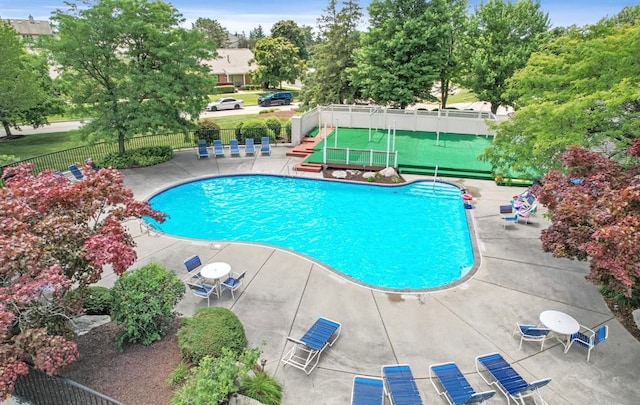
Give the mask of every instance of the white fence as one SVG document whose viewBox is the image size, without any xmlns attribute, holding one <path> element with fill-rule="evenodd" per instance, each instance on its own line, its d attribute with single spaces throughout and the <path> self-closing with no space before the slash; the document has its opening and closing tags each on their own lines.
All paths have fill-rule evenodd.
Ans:
<svg viewBox="0 0 640 405">
<path fill-rule="evenodd" d="M 391 151 L 381 151 L 346 148 L 339 148 L 325 147 L 323 150 L 323 164 L 338 165 L 359 166 L 364 168 L 375 167 L 392 167 L 397 168 L 397 152 Z"/>
</svg>

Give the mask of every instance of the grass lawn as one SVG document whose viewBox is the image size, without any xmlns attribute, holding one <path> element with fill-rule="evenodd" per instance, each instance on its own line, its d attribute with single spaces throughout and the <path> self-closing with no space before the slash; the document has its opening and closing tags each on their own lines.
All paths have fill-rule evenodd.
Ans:
<svg viewBox="0 0 640 405">
<path fill-rule="evenodd" d="M 447 99 L 447 104 L 459 103 L 472 102 L 480 101 L 475 94 L 471 91 L 467 89 L 462 88 L 455 94 L 449 95 Z"/>
<path fill-rule="evenodd" d="M 84 145 L 84 142 L 80 140 L 79 132 L 75 131 L 69 131 L 67 132 L 61 132 L 37 134 L 31 134 L 21 138 L 8 140 L 3 138 L 0 142 L 0 155 L 14 155 L 20 160 L 66 149 Z"/>
</svg>

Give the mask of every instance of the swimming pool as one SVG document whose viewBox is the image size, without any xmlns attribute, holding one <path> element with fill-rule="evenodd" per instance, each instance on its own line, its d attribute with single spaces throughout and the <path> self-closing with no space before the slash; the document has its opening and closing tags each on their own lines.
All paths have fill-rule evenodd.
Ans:
<svg viewBox="0 0 640 405">
<path fill-rule="evenodd" d="M 435 182 L 417 182 L 393 187 L 267 175 L 232 175 L 188 182 L 163 191 L 148 200 L 155 209 L 169 214 L 169 218 L 162 224 L 149 220 L 154 228 L 171 235 L 200 239 L 257 242 L 275 245 L 305 254 L 364 284 L 389 289 L 421 289 L 438 287 L 452 282 L 465 275 L 474 264 L 474 255 L 466 215 L 458 188 L 450 184 Z"/>
</svg>

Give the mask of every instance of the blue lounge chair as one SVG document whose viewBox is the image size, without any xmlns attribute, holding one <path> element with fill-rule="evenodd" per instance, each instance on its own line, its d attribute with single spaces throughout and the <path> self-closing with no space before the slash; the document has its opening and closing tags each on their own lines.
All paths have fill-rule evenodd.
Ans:
<svg viewBox="0 0 640 405">
<path fill-rule="evenodd" d="M 224 156 L 224 149 L 221 140 L 214 140 L 213 143 L 213 145 L 215 157 Z"/>
<path fill-rule="evenodd" d="M 197 154 L 198 152 L 198 158 L 206 157 L 207 158 L 209 157 L 209 153 L 207 147 L 207 141 L 202 139 L 197 141 L 197 145 L 198 149 Z"/>
<path fill-rule="evenodd" d="M 542 397 L 539 391 L 540 388 L 548 384 L 551 380 L 550 378 L 542 379 L 529 383 L 520 376 L 514 368 L 498 353 L 491 353 L 476 358 L 476 370 L 489 385 L 494 385 L 504 394 L 509 404 L 512 400 L 517 404 L 525 405 L 524 399 L 535 396 L 534 401 L 538 404 L 547 404 Z M 492 376 L 493 380 L 488 380 L 482 372 L 480 365 Z"/>
<path fill-rule="evenodd" d="M 262 155 L 270 155 L 271 151 L 269 140 L 269 137 L 262 137 L 261 140 L 261 146 L 260 151 Z"/>
<path fill-rule="evenodd" d="M 237 139 L 231 139 L 230 142 L 230 155 L 233 156 L 240 156 L 239 144 Z"/>
<path fill-rule="evenodd" d="M 387 365 L 382 367 L 382 373 L 384 384 L 384 390 L 392 405 L 419 405 L 423 404 L 422 399 L 411 371 L 410 366 L 406 365 Z"/>
<path fill-rule="evenodd" d="M 520 336 L 520 340 L 519 349 L 520 351 L 522 346 L 523 341 L 536 341 L 541 342 L 541 346 L 540 350 L 543 350 L 544 344 L 549 335 L 551 331 L 550 329 L 539 327 L 535 325 L 522 324 L 516 323 L 516 327 L 513 333 L 514 336 L 517 332 Z"/>
<path fill-rule="evenodd" d="M 383 380 L 379 378 L 366 377 L 362 376 L 354 376 L 351 400 L 351 405 L 383 405 L 384 403 Z"/>
<path fill-rule="evenodd" d="M 245 140 L 245 154 L 246 156 L 251 155 L 255 155 L 254 141 L 253 138 L 249 138 Z"/>
<path fill-rule="evenodd" d="M 319 318 L 305 334 L 299 339 L 288 337 L 287 340 L 294 343 L 293 347 L 285 354 L 281 361 L 285 365 L 289 365 L 302 370 L 309 375 L 317 365 L 321 354 L 328 346 L 332 346 L 339 336 L 341 328 L 340 323 L 324 318 Z"/>
<path fill-rule="evenodd" d="M 429 369 L 431 382 L 440 396 L 444 395 L 450 405 L 475 404 L 481 404 L 496 394 L 494 390 L 477 393 L 471 386 L 466 378 L 454 362 L 431 365 Z M 442 389 L 442 391 L 436 384 L 437 380 Z"/>
<path fill-rule="evenodd" d="M 84 175 L 75 164 L 73 164 L 68 167 L 73 176 L 78 180 L 82 180 L 84 179 Z"/>
</svg>

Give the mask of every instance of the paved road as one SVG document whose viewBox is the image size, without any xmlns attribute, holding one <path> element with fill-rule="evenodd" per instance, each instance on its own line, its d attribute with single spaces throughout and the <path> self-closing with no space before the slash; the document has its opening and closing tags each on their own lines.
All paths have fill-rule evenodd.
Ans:
<svg viewBox="0 0 640 405">
<path fill-rule="evenodd" d="M 35 129 L 31 127 L 23 127 L 21 131 L 18 131 L 12 128 L 12 134 L 21 134 L 26 135 L 43 133 L 64 132 L 77 129 L 82 126 L 82 120 L 70 120 L 68 121 L 64 121 L 54 122 L 49 125 Z M 228 110 L 213 112 L 202 111 L 200 118 L 213 118 L 221 116 L 241 115 L 252 114 L 257 114 L 262 110 L 268 109 L 267 108 L 256 106 L 249 106 L 236 110 Z M 267 107 L 270 108 L 286 111 L 297 107 L 297 103 L 286 106 L 281 106 Z M 4 129 L 0 130 L 0 136 L 6 136 Z"/>
</svg>

